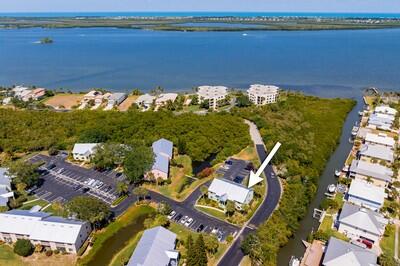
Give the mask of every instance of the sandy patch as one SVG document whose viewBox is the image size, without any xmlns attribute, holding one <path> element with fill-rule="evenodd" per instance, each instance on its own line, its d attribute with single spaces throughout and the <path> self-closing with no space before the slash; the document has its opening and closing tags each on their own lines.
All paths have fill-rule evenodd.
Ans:
<svg viewBox="0 0 400 266">
<path fill-rule="evenodd" d="M 51 106 L 55 108 L 60 108 L 61 110 L 60 106 L 64 106 L 65 109 L 71 109 L 72 107 L 73 106 L 79 104 L 79 103 L 82 99 L 84 95 L 82 94 L 58 94 L 54 96 L 45 101 L 45 104 Z"/>
<path fill-rule="evenodd" d="M 126 100 L 125 98 L 125 102 L 124 100 L 118 107 L 118 110 L 123 111 L 127 111 L 129 108 L 135 101 L 139 96 L 135 95 L 130 95 L 132 96 L 128 96 Z"/>
</svg>

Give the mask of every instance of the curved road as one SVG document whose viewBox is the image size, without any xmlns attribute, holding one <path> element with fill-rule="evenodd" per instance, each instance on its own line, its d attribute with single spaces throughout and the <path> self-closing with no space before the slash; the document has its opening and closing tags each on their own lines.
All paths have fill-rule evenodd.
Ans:
<svg viewBox="0 0 400 266">
<path fill-rule="evenodd" d="M 272 166 L 268 165 L 264 171 L 266 177 L 267 187 L 267 195 L 265 199 L 254 215 L 238 237 L 235 240 L 218 264 L 220 266 L 226 266 L 239 265 L 244 255 L 241 249 L 241 241 L 249 234 L 255 232 L 257 227 L 262 223 L 269 218 L 277 206 L 279 202 L 281 194 L 281 186 L 278 178 L 271 175 L 273 171 Z M 258 156 L 261 162 L 268 156 L 263 142 L 257 128 L 253 123 L 246 121 L 250 128 L 250 134 L 255 145 Z"/>
</svg>

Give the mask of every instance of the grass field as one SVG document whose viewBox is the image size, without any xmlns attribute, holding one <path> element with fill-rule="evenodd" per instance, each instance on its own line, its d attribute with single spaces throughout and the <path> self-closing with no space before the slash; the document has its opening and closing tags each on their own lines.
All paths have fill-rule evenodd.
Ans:
<svg viewBox="0 0 400 266">
<path fill-rule="evenodd" d="M 3 244 L 4 245 L 0 245 L 0 265 L 17 266 L 22 265 L 22 261 L 18 255 L 14 254 L 12 249 L 10 246 Z"/>
<path fill-rule="evenodd" d="M 201 206 L 198 206 L 198 204 L 195 208 L 205 213 L 217 218 L 221 220 L 225 220 L 226 217 L 224 212 L 222 211 Z"/>
<path fill-rule="evenodd" d="M 380 246 L 383 252 L 387 253 L 388 255 L 392 257 L 394 256 L 395 242 L 395 225 L 388 225 L 386 228 L 384 235 L 380 243 Z"/>
<path fill-rule="evenodd" d="M 38 199 L 36 200 L 22 205 L 19 209 L 25 210 L 29 210 L 30 209 L 34 206 L 38 205 L 42 207 L 42 208 L 49 204 L 47 201 L 40 199 Z"/>
<path fill-rule="evenodd" d="M 333 236 L 339 239 L 341 239 L 347 241 L 348 239 L 345 235 L 332 228 L 333 223 L 333 219 L 332 216 L 325 216 L 324 220 L 323 220 L 318 229 L 318 231 L 323 231 L 327 233 L 331 236 Z"/>
<path fill-rule="evenodd" d="M 139 96 L 135 95 L 131 95 L 126 98 L 128 99 L 126 99 L 118 106 L 118 110 L 121 111 L 127 111 L 129 108 L 135 101 Z"/>
<path fill-rule="evenodd" d="M 84 95 L 82 94 L 71 94 L 67 93 L 69 94 L 57 94 L 54 96 L 48 99 L 44 102 L 47 105 L 57 108 L 64 109 L 59 107 L 63 105 L 65 109 L 70 109 L 75 105 L 79 104 L 79 103 L 82 99 Z"/>
</svg>

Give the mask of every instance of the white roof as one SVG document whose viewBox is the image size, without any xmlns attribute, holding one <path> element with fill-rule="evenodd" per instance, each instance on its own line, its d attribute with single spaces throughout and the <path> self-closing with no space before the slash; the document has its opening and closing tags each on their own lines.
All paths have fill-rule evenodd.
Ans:
<svg viewBox="0 0 400 266">
<path fill-rule="evenodd" d="M 89 91 L 88 93 L 83 96 L 85 97 L 94 97 L 98 95 L 102 95 L 102 92 L 94 90 Z"/>
<path fill-rule="evenodd" d="M 141 102 L 151 104 L 155 98 L 156 97 L 149 95 L 151 94 L 145 94 L 141 95 L 137 98 L 136 103 L 143 103 Z"/>
<path fill-rule="evenodd" d="M 12 210 L 4 213 L 0 213 L 0 232 L 27 235 L 33 240 L 39 240 L 74 244 L 78 238 L 81 228 L 86 222 L 75 220 L 67 219 L 60 217 L 51 216 L 49 213 L 24 210 Z"/>
<path fill-rule="evenodd" d="M 362 207 L 345 202 L 339 217 L 338 220 L 340 223 L 344 223 L 359 230 L 363 230 L 380 236 L 384 233 L 385 228 L 388 223 L 388 221 L 384 216 L 379 213 L 372 211 Z"/>
<path fill-rule="evenodd" d="M 360 155 L 365 156 L 371 157 L 388 161 L 393 162 L 394 159 L 394 155 L 393 150 L 389 147 L 377 144 L 371 144 L 373 143 L 369 144 L 363 144 L 361 148 L 360 149 Z"/>
<path fill-rule="evenodd" d="M 393 171 L 389 168 L 386 167 L 379 164 L 371 163 L 365 161 L 359 160 L 353 160 L 350 167 L 350 172 L 351 172 L 362 175 L 368 177 L 368 176 L 389 182 L 391 182 L 393 174 Z"/>
<path fill-rule="evenodd" d="M 381 105 L 381 106 L 376 107 L 375 110 L 376 113 L 382 113 L 392 115 L 394 116 L 395 114 L 396 116 L 397 110 L 388 106 Z"/>
<path fill-rule="evenodd" d="M 211 99 L 215 98 L 224 97 L 228 94 L 227 93 L 228 88 L 224 86 L 199 86 L 197 92 L 198 96 L 204 99 Z"/>
<path fill-rule="evenodd" d="M 383 204 L 385 197 L 385 190 L 383 187 L 379 187 L 362 180 L 354 179 L 351 183 L 348 193 L 350 195 L 363 199 L 374 202 L 374 203 Z"/>
<path fill-rule="evenodd" d="M 95 147 L 99 144 L 97 143 L 76 143 L 74 146 L 72 153 L 75 154 L 86 155 L 93 154 L 95 151 Z"/>
<path fill-rule="evenodd" d="M 250 87 L 247 91 L 252 94 L 254 95 L 263 96 L 274 94 L 277 94 L 279 91 L 279 87 L 272 85 L 268 85 L 254 84 L 250 86 Z"/>
<path fill-rule="evenodd" d="M 241 203 L 245 203 L 247 197 L 251 190 L 241 185 L 222 179 L 215 178 L 212 182 L 208 190 L 210 192 L 214 193 L 219 197 L 226 196 L 228 200 L 235 201 Z"/>
<path fill-rule="evenodd" d="M 378 134 L 371 133 L 367 133 L 365 139 L 366 142 L 370 142 L 384 145 L 392 147 L 395 145 L 395 140 L 391 137 L 387 136 L 387 135 L 382 133 Z"/>
<path fill-rule="evenodd" d="M 19 92 L 21 92 L 25 90 L 27 90 L 30 88 L 21 86 L 17 86 L 11 90 L 16 93 Z"/>
<path fill-rule="evenodd" d="M 173 93 L 163 93 L 165 94 L 160 94 L 158 98 L 156 99 L 156 103 L 160 104 L 166 102 L 170 100 L 173 102 L 175 101 L 178 95 L 179 94 Z"/>
</svg>

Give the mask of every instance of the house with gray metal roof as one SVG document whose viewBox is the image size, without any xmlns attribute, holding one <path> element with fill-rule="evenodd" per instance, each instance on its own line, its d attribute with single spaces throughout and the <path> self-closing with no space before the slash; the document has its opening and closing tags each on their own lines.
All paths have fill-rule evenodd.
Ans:
<svg viewBox="0 0 400 266">
<path fill-rule="evenodd" d="M 113 93 L 109 96 L 108 100 L 107 105 L 104 109 L 105 110 L 111 110 L 114 106 L 118 106 L 119 105 L 127 98 L 127 94 L 126 93 L 122 93 L 116 92 L 118 93 Z"/>
<path fill-rule="evenodd" d="M 338 231 L 344 234 L 352 239 L 358 239 L 360 238 L 365 239 L 373 243 L 378 243 L 380 239 L 383 235 L 388 221 L 382 214 L 378 213 L 360 206 L 345 202 L 342 209 L 340 214 L 337 220 Z"/>
<path fill-rule="evenodd" d="M 147 179 L 151 179 L 152 177 L 156 178 L 160 178 L 164 180 L 168 179 L 169 173 L 169 163 L 171 158 L 172 160 L 173 152 L 173 143 L 170 141 L 163 138 L 156 141 L 152 144 L 152 149 L 155 156 L 155 159 L 151 171 L 145 175 L 146 180 Z"/>
<path fill-rule="evenodd" d="M 393 150 L 389 147 L 377 144 L 363 144 L 360 149 L 359 154 L 360 156 L 364 156 L 369 158 L 373 158 L 386 161 L 390 163 L 394 162 L 394 154 Z"/>
<path fill-rule="evenodd" d="M 356 204 L 360 206 L 366 207 L 375 211 L 380 209 L 383 205 L 385 197 L 386 197 L 385 188 L 376 186 L 363 180 L 355 179 L 351 182 L 350 188 L 347 193 L 346 198 L 349 202 Z"/>
<path fill-rule="evenodd" d="M 8 205 L 8 202 L 10 198 L 14 197 L 14 194 L 11 188 L 11 178 L 8 174 L 7 172 L 7 168 L 0 168 L 0 206 L 5 207 L 9 206 Z"/>
<path fill-rule="evenodd" d="M 215 178 L 210 185 L 208 189 L 208 198 L 212 200 L 217 201 L 221 207 L 225 207 L 228 200 L 234 202 L 237 209 L 241 209 L 245 205 L 249 204 L 253 198 L 254 194 L 254 191 L 240 184 L 224 179 Z"/>
<path fill-rule="evenodd" d="M 335 237 L 331 237 L 328 242 L 327 246 L 325 249 L 325 253 L 322 264 L 324 266 L 345 266 L 349 265 L 356 266 L 370 266 L 377 265 L 377 255 L 370 251 L 364 248 L 344 241 L 336 238 Z"/>
<path fill-rule="evenodd" d="M 370 178 L 376 185 L 385 186 L 391 182 L 392 182 L 393 171 L 389 168 L 385 166 L 379 164 L 367 162 L 362 160 L 353 160 L 350 167 L 349 172 L 350 170 L 350 176 L 359 179 L 367 180 L 366 179 Z"/>
<path fill-rule="evenodd" d="M 49 213 L 33 210 L 13 210 L 2 213 L 0 213 L 0 240 L 7 242 L 15 242 L 19 239 L 23 238 L 31 241 L 33 245 L 39 244 L 54 250 L 56 249 L 72 253 L 76 253 L 86 240 L 91 232 L 91 225 L 87 222 L 78 220 L 68 219 L 61 217 L 53 216 Z"/>
<path fill-rule="evenodd" d="M 178 265 L 179 256 L 179 252 L 175 250 L 176 242 L 177 235 L 161 226 L 160 226 L 145 230 L 134 251 L 127 265 L 130 266 L 173 266 Z"/>
<path fill-rule="evenodd" d="M 95 153 L 98 143 L 76 143 L 74 146 L 72 153 L 73 155 L 74 160 L 81 161 L 89 162 L 91 160 Z"/>
</svg>

